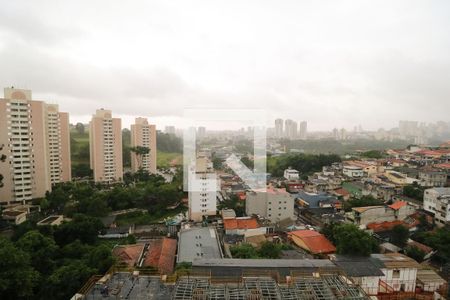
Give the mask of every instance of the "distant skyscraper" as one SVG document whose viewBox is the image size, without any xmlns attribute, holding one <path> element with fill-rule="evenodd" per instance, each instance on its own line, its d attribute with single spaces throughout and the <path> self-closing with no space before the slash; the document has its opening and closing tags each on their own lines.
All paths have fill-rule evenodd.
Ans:
<svg viewBox="0 0 450 300">
<path fill-rule="evenodd" d="M 135 152 L 131 151 L 131 168 L 133 172 L 137 171 L 141 168 L 151 173 L 156 173 L 156 161 L 157 156 L 156 135 L 156 125 L 149 125 L 147 118 L 135 118 L 135 124 L 131 124 L 131 147 L 145 147 L 149 149 L 149 154 L 137 155 Z"/>
<path fill-rule="evenodd" d="M 291 139 L 295 139 L 297 136 L 297 122 L 296 122 L 292 120 L 288 119 L 286 120 L 285 121 L 285 137 Z"/>
<path fill-rule="evenodd" d="M 300 124 L 300 128 L 299 131 L 300 129 L 299 135 L 300 139 L 304 139 L 303 140 L 307 139 L 307 123 L 306 121 L 302 121 Z"/>
<path fill-rule="evenodd" d="M 399 121 L 399 132 L 402 137 L 406 137 L 413 136 L 417 135 L 418 131 L 418 122 L 416 121 Z"/>
<path fill-rule="evenodd" d="M 122 143 L 121 120 L 120 118 L 112 118 L 112 114 L 110 110 L 101 109 L 96 111 L 96 114 L 92 116 L 89 133 L 90 141 L 90 166 L 94 173 L 94 182 L 110 182 L 122 180 L 123 175 L 122 152 Z"/>
<path fill-rule="evenodd" d="M 164 132 L 168 134 L 175 134 L 176 132 L 176 131 L 174 126 L 165 126 L 165 130 Z"/>
<path fill-rule="evenodd" d="M 276 119 L 275 122 L 275 136 L 278 138 L 282 138 L 284 136 L 283 131 L 283 120 L 281 119 Z"/>
<path fill-rule="evenodd" d="M 206 135 L 206 128 L 201 126 L 202 127 L 198 127 L 197 132 L 197 138 L 201 139 L 205 137 Z"/>
<path fill-rule="evenodd" d="M 68 114 L 59 112 L 57 105 L 46 104 L 45 102 L 33 100 L 31 91 L 11 88 L 4 88 L 4 99 L 0 99 L 0 149 L 0 155 L 6 155 L 5 162 L 0 162 L 0 174 L 4 175 L 3 182 L 4 186 L 0 190 L 0 204 L 26 203 L 35 198 L 44 197 L 46 191 L 50 191 L 52 184 L 71 180 L 70 144 Z"/>
</svg>

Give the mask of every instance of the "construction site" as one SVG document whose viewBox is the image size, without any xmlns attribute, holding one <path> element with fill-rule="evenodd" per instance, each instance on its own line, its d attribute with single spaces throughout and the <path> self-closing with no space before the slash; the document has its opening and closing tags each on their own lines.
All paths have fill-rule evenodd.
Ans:
<svg viewBox="0 0 450 300">
<path fill-rule="evenodd" d="M 190 299 L 199 300 L 227 299 L 234 300 L 288 300 L 305 299 L 309 300 L 348 299 L 370 299 L 363 290 L 341 274 L 337 273 L 292 274 L 282 279 L 275 273 L 260 273 L 248 272 L 237 278 L 223 277 L 213 277 L 206 271 L 193 273 L 176 277 L 164 277 L 149 275 L 143 275 L 136 272 L 120 272 L 104 276 L 89 283 L 76 295 L 71 299 L 159 299 L 186 300 Z"/>
</svg>

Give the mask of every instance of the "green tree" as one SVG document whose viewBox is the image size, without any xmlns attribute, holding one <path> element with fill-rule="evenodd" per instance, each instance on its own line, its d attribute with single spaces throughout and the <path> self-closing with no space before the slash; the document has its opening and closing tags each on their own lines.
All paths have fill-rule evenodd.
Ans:
<svg viewBox="0 0 450 300">
<path fill-rule="evenodd" d="M 252 245 L 245 243 L 243 243 L 243 244 L 235 246 L 230 247 L 230 250 L 233 258 L 258 258 L 258 254 L 256 250 Z"/>
<path fill-rule="evenodd" d="M 376 199 L 373 196 L 369 195 L 365 195 L 360 198 L 356 198 L 348 200 L 349 201 L 344 202 L 344 209 L 347 211 L 351 211 L 352 208 L 357 207 L 374 206 L 381 205 L 385 204 L 380 200 Z"/>
<path fill-rule="evenodd" d="M 281 253 L 281 246 L 268 241 L 267 241 L 263 243 L 258 251 L 259 256 L 265 258 L 269 258 L 276 259 L 280 257 Z"/>
<path fill-rule="evenodd" d="M 423 201 L 424 189 L 424 188 L 420 186 L 415 182 L 411 185 L 407 185 L 403 187 L 403 194 L 408 197 L 421 201 Z"/>
<path fill-rule="evenodd" d="M 100 245 L 96 247 L 89 253 L 88 262 L 90 267 L 93 267 L 97 269 L 97 273 L 103 274 L 104 273 L 111 267 L 114 261 L 112 255 L 111 250 L 105 245 Z"/>
<path fill-rule="evenodd" d="M 138 169 L 140 170 L 142 169 L 143 161 L 144 156 L 150 153 L 150 148 L 142 146 L 137 146 L 135 147 L 131 147 L 130 150 L 132 152 L 136 155 L 138 165 Z"/>
<path fill-rule="evenodd" d="M 405 249 L 405 254 L 420 263 L 421 262 L 423 261 L 425 254 L 425 252 L 415 246 L 410 246 Z"/>
<path fill-rule="evenodd" d="M 131 167 L 131 154 L 130 150 L 131 140 L 131 132 L 129 129 L 125 128 L 122 131 L 122 158 L 124 167 Z"/>
<path fill-rule="evenodd" d="M 39 279 L 39 273 L 31 267 L 29 254 L 20 249 L 15 247 L 13 243 L 4 238 L 0 238 L 0 299 L 29 299 L 33 297 L 33 289 L 36 285 Z"/>
<path fill-rule="evenodd" d="M 75 130 L 76 130 L 78 134 L 83 135 L 85 132 L 85 128 L 84 124 L 80 123 L 77 123 L 75 126 Z"/>
<path fill-rule="evenodd" d="M 363 152 L 361 156 L 368 158 L 379 159 L 383 158 L 383 152 L 378 150 L 372 150 L 364 152 Z"/>
<path fill-rule="evenodd" d="M 392 231 L 391 242 L 396 245 L 403 248 L 406 245 L 409 238 L 409 229 L 406 227 L 402 225 L 397 225 L 393 227 Z"/>
<path fill-rule="evenodd" d="M 364 231 L 359 229 L 356 225 L 352 224 L 343 224 L 339 225 L 335 225 L 333 229 L 332 239 L 335 243 L 336 249 L 338 254 L 351 255 L 367 256 L 373 253 L 378 251 L 378 246 L 376 240 L 368 233 Z"/>
<path fill-rule="evenodd" d="M 70 264 L 63 266 L 59 267 L 48 279 L 43 289 L 47 299 L 70 299 L 96 271 L 95 269 L 88 266 L 81 261 L 74 260 Z"/>
<path fill-rule="evenodd" d="M 7 157 L 5 154 L 1 153 L 0 154 L 0 163 L 4 163 Z M 4 184 L 3 183 L 3 178 L 4 178 L 2 174 L 0 174 L 0 188 L 2 188 Z M 4 146 L 4 144 L 0 144 L 0 153 L 3 150 Z"/>
<path fill-rule="evenodd" d="M 99 233 L 103 226 L 100 220 L 96 218 L 90 217 L 83 215 L 76 215 L 73 220 L 73 221 L 61 224 L 54 232 L 55 241 L 59 246 L 63 246 L 68 244 L 78 239 L 83 243 L 89 244 L 93 244 L 97 241 L 97 237 Z"/>
<path fill-rule="evenodd" d="M 16 246 L 20 249 L 28 253 L 31 259 L 31 263 L 32 267 L 42 274 L 50 274 L 53 270 L 55 266 L 55 262 L 54 260 L 58 250 L 58 248 L 53 239 L 50 238 L 43 235 L 39 232 L 35 230 L 31 230 L 33 231 L 29 231 L 17 241 Z"/>
</svg>

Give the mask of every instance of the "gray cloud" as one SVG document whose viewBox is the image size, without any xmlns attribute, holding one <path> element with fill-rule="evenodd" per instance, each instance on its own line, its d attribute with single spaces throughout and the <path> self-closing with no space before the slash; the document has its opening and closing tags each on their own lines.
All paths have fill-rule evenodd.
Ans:
<svg viewBox="0 0 450 300">
<path fill-rule="evenodd" d="M 266 108 L 271 116 L 308 120 L 313 128 L 350 127 L 359 124 L 372 128 L 395 125 L 397 119 L 415 119 L 421 121 L 449 120 L 450 101 L 450 4 L 445 1 L 355 1 L 332 2 L 266 1 L 219 2 L 201 1 L 138 1 L 125 4 L 120 1 L 91 1 L 83 3 L 14 1 L 5 4 L 0 13 L 0 85 L 31 88 L 35 96 L 59 103 L 62 110 L 68 111 L 74 116 L 90 115 L 99 107 L 109 108 L 121 115 L 180 116 L 184 107 L 199 107 Z"/>
</svg>

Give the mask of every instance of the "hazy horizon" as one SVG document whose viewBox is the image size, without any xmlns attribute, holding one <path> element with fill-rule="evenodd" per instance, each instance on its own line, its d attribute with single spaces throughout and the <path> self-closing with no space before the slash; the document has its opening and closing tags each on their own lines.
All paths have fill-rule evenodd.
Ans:
<svg viewBox="0 0 450 300">
<path fill-rule="evenodd" d="M 316 131 L 330 130 L 335 127 L 351 129 L 359 125 L 368 130 L 397 127 L 399 120 L 413 120 L 421 122 L 449 121 L 450 97 L 450 3 L 446 1 L 355 1 L 296 1 L 134 1 L 123 6 L 123 1 L 38 1 L 4 1 L 0 15 L 0 86 L 32 89 L 34 98 L 60 104 L 60 110 L 69 112 L 72 123 L 87 121 L 97 108 L 111 109 L 114 115 L 124 119 L 124 127 L 128 127 L 132 116 L 145 116 L 161 128 L 167 125 L 182 127 L 183 108 L 255 108 L 268 110 L 270 120 L 278 118 L 308 121 L 308 129 Z"/>
</svg>

